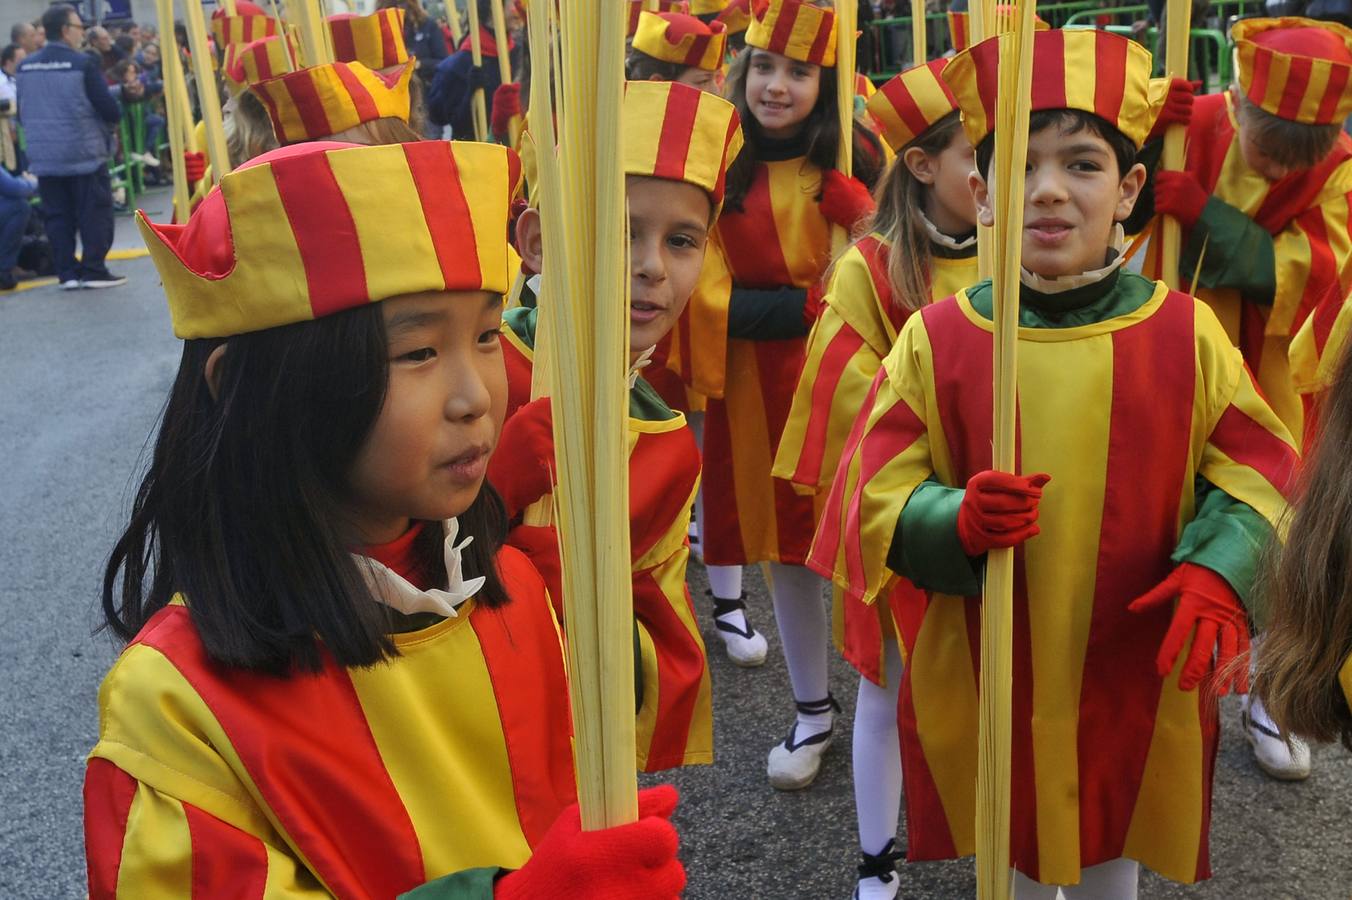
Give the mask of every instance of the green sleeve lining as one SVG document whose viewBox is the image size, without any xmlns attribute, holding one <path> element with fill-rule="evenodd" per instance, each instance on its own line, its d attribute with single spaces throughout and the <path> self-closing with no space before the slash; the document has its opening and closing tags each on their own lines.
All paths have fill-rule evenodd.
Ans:
<svg viewBox="0 0 1352 900">
<path fill-rule="evenodd" d="M 932 477 L 917 487 L 903 507 L 887 557 L 888 567 L 922 589 L 959 596 L 975 596 L 981 594 L 985 557 L 969 558 L 962 548 L 957 535 L 957 515 L 966 490 L 945 486 Z"/>
<path fill-rule="evenodd" d="M 1196 481 L 1197 511 L 1195 517 L 1184 528 L 1178 544 L 1171 558 L 1176 563 L 1186 562 L 1203 566 L 1222 576 L 1238 594 L 1255 626 L 1261 630 L 1266 621 L 1266 606 L 1253 590 L 1262 554 L 1273 533 L 1271 525 L 1250 506 L 1232 497 L 1200 476 Z"/>
<path fill-rule="evenodd" d="M 1238 209 L 1212 196 L 1208 201 L 1181 254 L 1180 282 L 1190 284 L 1200 255 L 1202 262 L 1198 283 L 1200 287 L 1211 289 L 1235 289 L 1246 299 L 1264 305 L 1273 305 L 1276 292 L 1276 273 L 1274 243 L 1271 234 Z"/>
<path fill-rule="evenodd" d="M 401 900 L 492 900 L 495 880 L 506 871 L 497 867 L 484 867 L 460 871 L 426 883 L 400 895 Z"/>
</svg>

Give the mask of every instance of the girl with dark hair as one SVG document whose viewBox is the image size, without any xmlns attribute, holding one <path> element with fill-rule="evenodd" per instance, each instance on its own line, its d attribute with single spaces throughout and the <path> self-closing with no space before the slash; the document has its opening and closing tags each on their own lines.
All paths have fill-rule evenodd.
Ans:
<svg viewBox="0 0 1352 900">
<path fill-rule="evenodd" d="M 100 735 L 87 768 L 85 832 L 91 897 L 220 895 L 310 897 L 675 897 L 685 882 L 669 817 L 676 797 L 669 786 L 640 794 L 640 822 L 614 829 L 582 833 L 575 804 L 566 678 L 557 628 L 541 577 L 520 553 L 504 546 L 504 508 L 483 478 L 503 420 L 507 386 L 499 336 L 507 270 L 507 207 L 519 181 L 519 163 L 505 147 L 438 142 L 372 147 L 305 143 L 270 152 L 227 175 L 184 225 L 140 224 L 169 299 L 175 332 L 187 341 L 150 464 L 106 571 L 102 603 L 110 631 L 129 643 L 100 688 Z"/>
<path fill-rule="evenodd" d="M 808 301 L 830 263 L 833 226 L 853 231 L 873 210 L 869 193 L 883 156 L 877 136 L 860 124 L 854 128 L 855 179 L 834 170 L 840 133 L 835 92 L 835 19 L 833 11 L 796 0 L 775 0 L 757 10 L 747 33 L 747 50 L 732 64 L 726 94 L 739 110 L 747 146 L 728 171 L 727 207 L 715 230 L 689 316 L 689 331 L 673 341 L 692 362 L 693 387 L 706 395 L 704 512 L 700 526 L 717 630 L 734 662 L 757 666 L 764 660 L 766 642 L 745 620 L 741 566 L 769 562 L 774 607 L 798 713 L 787 734 L 770 752 L 767 771 L 772 785 L 785 790 L 804 789 L 815 778 L 832 737 L 836 703 L 827 685 L 828 631 L 820 578 L 803 568 L 816 519 L 813 499 L 772 478 L 771 467 L 801 367 L 813 313 Z"/>
<path fill-rule="evenodd" d="M 961 130 L 956 102 L 941 77 L 947 58 L 912 68 L 891 80 L 869 99 L 867 109 L 883 127 L 883 138 L 896 154 L 877 191 L 878 205 L 867 231 L 833 266 L 777 455 L 774 474 L 818 495 L 827 494 L 847 439 L 875 378 L 905 321 L 913 312 L 977 282 L 976 211 L 967 179 L 974 166 L 974 151 Z M 914 598 L 916 590 L 904 579 L 890 593 L 889 602 L 867 607 L 838 588 L 832 592 L 836 645 L 861 675 L 851 743 L 862 862 L 856 898 L 891 900 L 897 893 L 894 844 L 903 788 L 896 709 L 903 662 L 894 635 L 905 598 Z"/>
</svg>

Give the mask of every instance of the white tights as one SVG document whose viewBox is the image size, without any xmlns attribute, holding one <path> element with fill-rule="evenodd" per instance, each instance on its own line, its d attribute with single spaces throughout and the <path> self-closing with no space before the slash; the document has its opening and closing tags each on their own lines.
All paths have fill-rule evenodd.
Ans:
<svg viewBox="0 0 1352 900">
<path fill-rule="evenodd" d="M 828 696 L 829 621 L 823 596 L 824 580 L 804 567 L 770 563 L 771 589 L 774 612 L 795 701 L 802 702 L 820 701 Z M 799 714 L 799 721 L 807 725 L 816 725 L 824 729 L 831 722 L 828 713 L 823 721 L 813 721 L 819 718 Z"/>
<path fill-rule="evenodd" d="M 1080 884 L 1069 886 L 1043 885 L 1030 879 L 1021 873 L 1015 872 L 1014 900 L 1055 900 L 1059 897 L 1065 900 L 1136 900 L 1138 894 L 1139 864 L 1133 860 L 1120 858 L 1082 869 Z"/>
</svg>

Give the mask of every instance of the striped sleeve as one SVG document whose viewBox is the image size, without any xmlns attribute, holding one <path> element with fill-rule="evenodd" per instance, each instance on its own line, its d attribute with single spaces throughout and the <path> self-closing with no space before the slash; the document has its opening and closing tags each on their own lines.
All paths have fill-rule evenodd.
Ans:
<svg viewBox="0 0 1352 900">
<path fill-rule="evenodd" d="M 1329 291 L 1301 326 L 1292 340 L 1289 350 L 1289 360 L 1294 388 L 1299 394 L 1314 394 L 1325 390 L 1330 386 L 1352 329 L 1352 295 L 1340 289 Z"/>
<path fill-rule="evenodd" d="M 1205 305 L 1198 303 L 1196 319 L 1200 381 L 1206 391 L 1207 435 L 1198 474 L 1233 498 L 1251 507 L 1275 528 L 1284 512 L 1298 455 L 1288 430 L 1263 398 L 1236 348 L 1231 347 L 1214 315 Z"/>
<path fill-rule="evenodd" d="M 921 316 L 909 319 L 896 344 L 883 363 L 849 435 L 830 490 L 807 566 L 833 581 L 850 596 L 870 604 L 886 594 L 896 576 L 885 563 L 901 511 L 914 490 L 933 472 L 923 387 L 930 380 L 929 345 Z"/>
<path fill-rule="evenodd" d="M 1275 277 L 1275 294 L 1273 311 L 1267 326 L 1268 335 L 1288 336 L 1302 323 L 1324 294 L 1337 284 L 1352 254 L 1352 237 L 1349 233 L 1349 194 L 1335 193 L 1332 197 L 1296 216 L 1286 228 L 1274 236 L 1273 245 Z"/>
</svg>

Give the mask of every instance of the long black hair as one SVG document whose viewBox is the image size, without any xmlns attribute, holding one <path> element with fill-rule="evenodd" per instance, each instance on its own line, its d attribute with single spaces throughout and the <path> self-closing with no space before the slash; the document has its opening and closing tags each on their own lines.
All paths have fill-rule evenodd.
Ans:
<svg viewBox="0 0 1352 900">
<path fill-rule="evenodd" d="M 102 603 L 108 629 L 129 641 L 155 613 L 181 593 L 209 657 L 226 665 L 276 673 L 317 670 L 322 664 L 321 645 L 342 666 L 368 666 L 394 654 L 389 610 L 373 598 L 352 555 L 344 514 L 349 471 L 382 409 L 388 382 L 387 337 L 379 303 L 314 320 L 232 337 L 220 361 L 219 396 L 212 397 L 203 370 L 222 339 L 186 341 L 149 465 L 134 500 L 130 522 L 115 546 L 104 573 Z M 475 536 L 464 556 L 465 574 L 488 579 L 475 600 L 492 607 L 508 599 L 493 562 L 505 535 L 505 512 L 500 499 L 486 481 L 477 499 L 460 518 L 461 533 Z M 429 523 L 417 544 L 433 572 L 443 572 L 441 523 Z"/>
<path fill-rule="evenodd" d="M 730 67 L 724 95 L 737 109 L 744 137 L 744 147 L 727 171 L 725 208 L 739 212 L 754 177 L 758 146 L 766 141 L 759 124 L 751 113 L 746 94 L 747 73 L 756 48 L 749 47 L 737 55 Z M 836 91 L 837 73 L 836 68 L 823 66 L 820 70 L 819 92 L 817 101 L 804 123 L 801 135 L 809 162 L 824 171 L 835 168 L 840 136 Z M 855 119 L 853 133 L 853 174 L 872 192 L 883 170 L 884 159 L 880 141 L 875 132 Z"/>
</svg>

